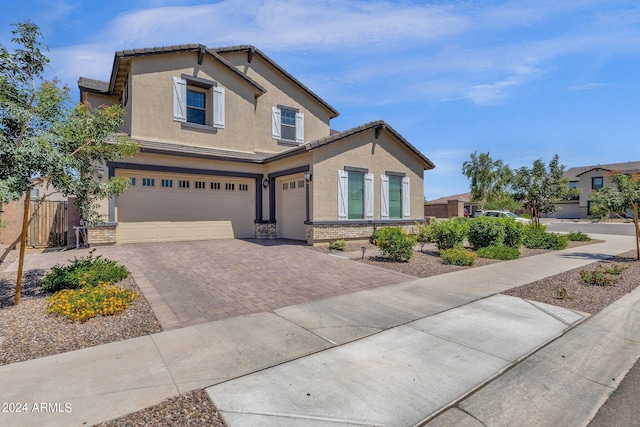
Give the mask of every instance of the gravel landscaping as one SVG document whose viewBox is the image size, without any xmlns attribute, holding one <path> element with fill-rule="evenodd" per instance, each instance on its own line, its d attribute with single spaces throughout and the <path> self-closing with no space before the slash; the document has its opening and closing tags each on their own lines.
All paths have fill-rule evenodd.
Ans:
<svg viewBox="0 0 640 427">
<path fill-rule="evenodd" d="M 24 280 L 21 302 L 17 307 L 13 307 L 13 291 L 15 284 L 15 273 L 0 273 L 0 365 L 13 363 L 59 353 L 159 332 L 161 328 L 142 294 L 120 315 L 94 318 L 84 323 L 72 322 L 65 318 L 46 315 L 46 300 L 39 284 L 46 271 L 30 271 Z M 635 259 L 635 250 L 619 256 L 509 290 L 505 294 L 538 301 L 592 314 L 596 313 L 640 284 L 640 262 Z M 195 390 L 184 395 L 166 400 L 157 405 L 99 425 L 108 427 L 153 425 L 158 426 L 172 426 L 195 425 L 224 426 L 216 410 L 203 390 Z M 426 277 L 503 261 L 479 258 L 473 267 L 462 267 L 442 264 L 434 245 L 426 245 L 423 252 L 418 251 L 410 261 L 405 263 L 389 262 L 378 256 L 369 256 L 353 262 L 362 262 L 417 277 Z M 612 286 L 593 286 L 584 284 L 580 276 L 581 270 L 592 270 L 599 264 L 604 266 L 619 265 L 626 267 L 617 283 Z M 133 279 L 129 277 L 118 284 L 123 287 L 140 292 Z M 374 250 L 374 246 L 368 244 L 349 244 L 346 251 L 359 251 L 362 245 L 366 245 L 368 250 Z M 536 255 L 548 251 L 521 249 L 521 257 Z M 569 248 L 595 242 L 570 242 Z M 314 247 L 316 251 L 329 252 L 328 248 Z"/>
<path fill-rule="evenodd" d="M 21 299 L 17 307 L 13 305 L 16 273 L 0 273 L 0 333 L 3 338 L 0 348 L 0 365 L 14 363 L 93 346 L 142 336 L 162 331 L 160 325 L 144 297 L 131 277 L 118 282 L 118 286 L 138 292 L 140 294 L 122 314 L 113 316 L 98 316 L 83 323 L 71 321 L 65 317 L 46 315 L 47 303 L 46 298 L 48 294 L 43 292 L 40 286 L 44 271 L 30 271 L 23 279 Z"/>
</svg>

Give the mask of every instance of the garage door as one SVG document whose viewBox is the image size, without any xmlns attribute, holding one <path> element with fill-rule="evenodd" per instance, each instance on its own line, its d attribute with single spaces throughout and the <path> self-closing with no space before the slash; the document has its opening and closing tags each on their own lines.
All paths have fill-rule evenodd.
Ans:
<svg viewBox="0 0 640 427">
<path fill-rule="evenodd" d="M 298 240 L 306 240 L 306 226 L 304 223 L 306 219 L 306 194 L 305 181 L 303 175 L 294 175 L 280 178 L 277 183 L 279 196 L 276 201 L 277 207 L 277 236 L 284 238 Z"/>
<path fill-rule="evenodd" d="M 559 202 L 557 205 L 558 209 L 552 216 L 556 218 L 565 219 L 573 219 L 580 218 L 580 210 L 579 206 L 578 201 L 573 201 L 569 202 Z"/>
<path fill-rule="evenodd" d="M 250 179 L 238 179 L 234 178 L 150 173 L 126 173 L 132 180 L 132 186 L 116 200 L 117 238 L 118 243 L 199 240 L 227 238 L 253 238 L 254 202 L 254 181 Z"/>
</svg>

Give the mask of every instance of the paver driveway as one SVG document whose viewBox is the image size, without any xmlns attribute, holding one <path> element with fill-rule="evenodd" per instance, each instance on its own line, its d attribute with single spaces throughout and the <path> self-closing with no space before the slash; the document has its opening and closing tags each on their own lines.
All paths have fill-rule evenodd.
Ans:
<svg viewBox="0 0 640 427">
<path fill-rule="evenodd" d="M 213 321 L 235 316 L 267 311 L 329 297 L 411 280 L 412 277 L 312 250 L 294 241 L 274 240 L 215 240 L 207 241 L 136 244 L 98 248 L 96 253 L 123 263 L 130 269 L 165 330 Z M 54 264 L 86 253 L 87 249 L 51 253 L 31 254 L 26 258 L 25 269 L 49 268 Z"/>
</svg>

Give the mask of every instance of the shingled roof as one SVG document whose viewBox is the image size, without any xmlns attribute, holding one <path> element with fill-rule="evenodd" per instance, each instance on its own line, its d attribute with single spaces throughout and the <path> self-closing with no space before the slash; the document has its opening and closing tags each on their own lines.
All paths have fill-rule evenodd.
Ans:
<svg viewBox="0 0 640 427">
<path fill-rule="evenodd" d="M 383 120 L 377 120 L 350 129 L 342 132 L 336 133 L 324 138 L 309 142 L 294 148 L 268 157 L 265 162 L 273 161 L 288 157 L 306 151 L 310 151 L 335 142 L 343 140 L 348 137 L 371 129 L 375 129 L 376 137 L 383 131 L 387 131 L 396 139 L 404 145 L 418 157 L 421 159 L 426 170 L 435 168 L 434 163 L 423 154 L 403 137 L 399 133 Z"/>
<path fill-rule="evenodd" d="M 80 89 L 98 93 L 113 94 L 119 74 L 120 67 L 122 60 L 130 57 L 167 54 L 189 52 L 197 52 L 201 55 L 207 54 L 227 67 L 230 71 L 250 84 L 261 94 L 266 92 L 265 88 L 252 79 L 241 72 L 232 64 L 223 57 L 223 53 L 245 51 L 252 57 L 255 53 L 284 76 L 322 105 L 331 113 L 331 118 L 339 117 L 339 112 L 280 66 L 263 52 L 252 45 L 242 45 L 216 48 L 212 49 L 200 44 L 185 44 L 178 45 L 124 50 L 116 52 L 109 82 L 80 77 L 78 84 Z"/>
<path fill-rule="evenodd" d="M 640 161 L 629 161 L 622 163 L 600 164 L 587 166 L 573 167 L 566 170 L 564 176 L 571 181 L 575 181 L 579 180 L 579 176 L 589 171 L 596 169 L 601 169 L 608 172 L 615 171 L 620 171 L 626 173 L 640 173 Z"/>
<path fill-rule="evenodd" d="M 109 82 L 102 81 L 83 77 L 80 77 L 78 81 L 78 87 L 82 90 L 99 93 L 106 93 L 109 88 Z"/>
</svg>

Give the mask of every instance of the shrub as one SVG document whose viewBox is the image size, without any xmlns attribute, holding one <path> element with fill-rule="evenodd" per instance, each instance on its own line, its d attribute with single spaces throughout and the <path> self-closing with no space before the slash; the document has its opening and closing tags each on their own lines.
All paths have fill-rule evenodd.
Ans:
<svg viewBox="0 0 640 427">
<path fill-rule="evenodd" d="M 589 236 L 582 232 L 578 231 L 579 232 L 571 232 L 566 235 L 568 240 L 571 241 L 590 241 L 592 240 Z"/>
<path fill-rule="evenodd" d="M 489 246 L 478 249 L 477 252 L 478 256 L 484 258 L 504 260 L 510 260 L 518 258 L 520 254 L 519 250 L 516 248 L 503 245 L 492 245 L 494 246 Z"/>
<path fill-rule="evenodd" d="M 104 316 L 118 314 L 124 311 L 138 294 L 135 292 L 112 285 L 108 283 L 99 282 L 96 286 L 82 288 L 80 289 L 64 289 L 57 292 L 48 298 L 48 306 L 47 313 L 56 315 L 65 316 L 74 321 L 79 321 L 83 322 L 98 315 Z"/>
<path fill-rule="evenodd" d="M 477 258 L 477 254 L 468 250 L 461 248 L 455 248 L 446 249 L 440 251 L 440 256 L 444 264 L 448 264 L 460 266 L 472 266 Z"/>
<path fill-rule="evenodd" d="M 338 240 L 329 243 L 329 249 L 331 250 L 335 250 L 344 251 L 346 248 L 346 244 L 347 244 L 345 240 Z"/>
<path fill-rule="evenodd" d="M 618 276 L 622 271 L 611 273 L 608 271 L 619 271 L 612 269 L 605 269 L 602 265 L 598 265 L 594 270 L 590 271 L 584 270 L 580 272 L 580 276 L 582 280 L 586 283 L 590 285 L 601 286 L 611 286 L 617 283 L 620 278 Z"/>
<path fill-rule="evenodd" d="M 548 233 L 544 231 L 533 228 L 528 228 L 524 234 L 523 243 L 525 247 L 532 249 L 548 249 L 559 250 L 567 248 L 568 241 L 566 236 L 562 236 L 554 233 Z"/>
<path fill-rule="evenodd" d="M 627 269 L 627 268 L 628 267 L 617 264 L 615 264 L 609 267 L 603 267 L 606 273 L 612 275 L 620 275 L 623 271 Z"/>
<path fill-rule="evenodd" d="M 431 228 L 432 230 L 431 224 L 425 223 L 421 223 L 423 224 L 416 224 L 417 232 L 416 236 L 417 240 L 417 242 L 422 243 L 429 243 L 432 241 L 431 234 Z"/>
<path fill-rule="evenodd" d="M 95 286 L 100 282 L 107 283 L 113 283 L 128 277 L 129 273 L 124 266 L 119 265 L 114 261 L 102 258 L 102 256 L 93 257 L 93 249 L 87 256 L 79 258 L 75 257 L 71 264 L 66 266 L 56 265 L 51 270 L 43 279 L 42 284 L 43 289 L 48 292 L 56 292 L 63 289 L 76 289 L 86 286 L 90 287 Z"/>
<path fill-rule="evenodd" d="M 502 218 L 501 220 L 504 226 L 505 234 L 503 244 L 508 247 L 517 248 L 521 245 L 523 240 L 526 226 L 525 225 L 510 218 Z"/>
<path fill-rule="evenodd" d="M 505 228 L 503 222 L 497 218 L 487 217 L 483 216 L 472 221 L 469 227 L 468 235 L 467 237 L 470 244 L 477 249 L 489 246 L 500 245 L 503 243 L 505 235 Z"/>
<path fill-rule="evenodd" d="M 452 219 L 444 221 L 438 221 L 431 225 L 431 231 L 430 235 L 433 242 L 435 242 L 438 249 L 441 250 L 450 249 L 456 247 L 461 249 L 468 231 L 468 221 L 463 221 Z"/>
<path fill-rule="evenodd" d="M 408 261 L 413 256 L 416 243 L 416 237 L 405 232 L 399 227 L 387 227 L 379 229 L 378 240 L 381 253 L 390 260 L 395 261 Z"/>
</svg>

